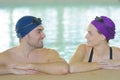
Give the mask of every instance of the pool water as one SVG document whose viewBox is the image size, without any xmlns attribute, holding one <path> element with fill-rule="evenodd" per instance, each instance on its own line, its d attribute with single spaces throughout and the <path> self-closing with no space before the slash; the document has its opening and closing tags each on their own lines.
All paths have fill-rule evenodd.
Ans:
<svg viewBox="0 0 120 80">
<path fill-rule="evenodd" d="M 19 44 L 19 41 L 17 37 L 16 38 L 15 28 L 15 24 L 19 18 L 25 15 L 33 15 L 42 19 L 44 30 L 45 35 L 46 33 L 46 37 L 44 40 L 44 47 L 51 48 L 57 50 L 61 56 L 62 57 L 68 62 L 72 55 L 73 55 L 79 44 L 86 43 L 85 35 L 86 33 L 87 27 L 91 20 L 92 20 L 97 16 L 99 16 L 104 15 L 109 17 L 112 18 L 113 21 L 115 21 L 116 27 L 116 35 L 114 40 L 111 40 L 109 44 L 112 45 L 120 47 L 120 23 L 120 19 L 119 15 L 120 11 L 120 6 L 111 5 L 111 6 L 89 6 L 71 5 L 65 6 L 67 5 L 57 6 L 53 5 L 49 6 L 45 6 L 41 5 L 43 6 L 26 6 L 6 8 L 2 7 L 0 9 L 0 18 L 1 16 L 0 23 L 1 27 L 0 32 L 0 38 L 1 36 L 0 43 L 1 41 L 0 51 L 2 51 L 17 45 Z"/>
</svg>

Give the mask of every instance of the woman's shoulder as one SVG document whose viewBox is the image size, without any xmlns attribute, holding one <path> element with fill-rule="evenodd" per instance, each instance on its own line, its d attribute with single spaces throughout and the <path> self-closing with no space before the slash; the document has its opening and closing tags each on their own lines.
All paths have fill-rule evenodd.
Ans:
<svg viewBox="0 0 120 80">
<path fill-rule="evenodd" d="M 80 44 L 78 48 L 87 49 L 85 50 L 89 50 L 93 47 L 86 45 L 88 44 Z"/>
<path fill-rule="evenodd" d="M 120 51 L 120 47 L 112 46 L 111 45 L 112 50 L 116 51 Z"/>
<path fill-rule="evenodd" d="M 86 55 L 89 53 L 92 47 L 87 45 L 88 44 L 80 44 L 77 49 L 76 53 L 80 53 Z"/>
<path fill-rule="evenodd" d="M 112 47 L 113 57 L 116 59 L 120 59 L 120 48 L 119 47 L 111 46 Z"/>
</svg>

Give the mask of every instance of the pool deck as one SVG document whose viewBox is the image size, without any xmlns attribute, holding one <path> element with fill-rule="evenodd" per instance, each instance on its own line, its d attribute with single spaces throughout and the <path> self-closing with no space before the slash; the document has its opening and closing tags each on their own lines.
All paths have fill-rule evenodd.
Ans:
<svg viewBox="0 0 120 80">
<path fill-rule="evenodd" d="M 42 74 L 28 75 L 2 75 L 0 76 L 0 80 L 120 80 L 120 70 L 98 70 L 94 71 L 88 72 L 77 73 L 62 75 L 54 75 Z"/>
</svg>

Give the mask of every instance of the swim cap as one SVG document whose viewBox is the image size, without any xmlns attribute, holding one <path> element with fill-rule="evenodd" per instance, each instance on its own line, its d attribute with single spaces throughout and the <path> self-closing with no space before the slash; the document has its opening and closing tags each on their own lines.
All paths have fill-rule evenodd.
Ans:
<svg viewBox="0 0 120 80">
<path fill-rule="evenodd" d="M 16 24 L 16 29 L 17 37 L 21 39 L 22 38 L 35 28 L 41 24 L 42 24 L 42 22 L 40 18 L 37 18 L 33 16 L 22 16 L 24 17 L 20 18 Z"/>
<path fill-rule="evenodd" d="M 109 18 L 105 16 L 100 16 L 102 17 L 96 17 L 91 23 L 96 27 L 99 32 L 103 34 L 106 38 L 106 40 L 109 40 L 114 38 L 115 34 L 115 25 L 113 21 Z"/>
</svg>

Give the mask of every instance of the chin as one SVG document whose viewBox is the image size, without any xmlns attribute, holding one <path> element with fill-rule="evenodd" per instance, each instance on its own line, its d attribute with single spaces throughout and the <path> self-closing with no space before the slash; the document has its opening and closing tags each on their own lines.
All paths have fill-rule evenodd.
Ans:
<svg viewBox="0 0 120 80">
<path fill-rule="evenodd" d="M 43 45 L 41 45 L 37 47 L 42 48 L 43 48 Z"/>
<path fill-rule="evenodd" d="M 43 46 L 39 45 L 35 47 L 39 48 L 43 48 Z"/>
<path fill-rule="evenodd" d="M 42 42 L 38 44 L 39 49 L 40 48 L 43 48 L 43 42 Z"/>
</svg>

